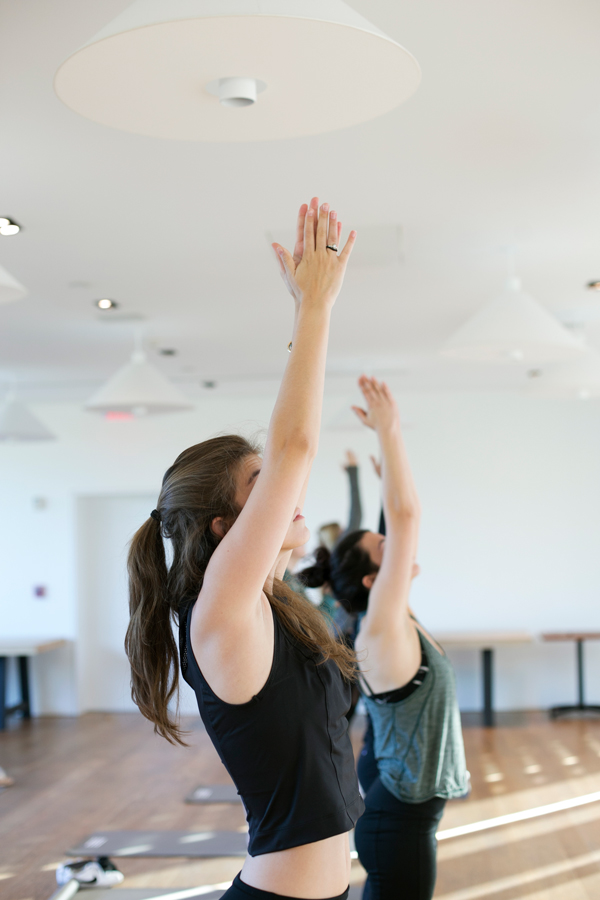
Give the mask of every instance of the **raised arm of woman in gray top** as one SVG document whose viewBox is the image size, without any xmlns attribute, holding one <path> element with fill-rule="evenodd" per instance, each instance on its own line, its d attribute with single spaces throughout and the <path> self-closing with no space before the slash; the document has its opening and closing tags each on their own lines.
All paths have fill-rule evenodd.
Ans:
<svg viewBox="0 0 600 900">
<path fill-rule="evenodd" d="M 346 461 L 344 467 L 349 479 L 350 497 L 350 511 L 348 524 L 344 534 L 348 534 L 352 532 L 360 529 L 362 518 L 362 508 L 360 490 L 358 476 L 358 461 L 356 456 L 353 451 L 349 450 L 346 453 Z"/>
</svg>

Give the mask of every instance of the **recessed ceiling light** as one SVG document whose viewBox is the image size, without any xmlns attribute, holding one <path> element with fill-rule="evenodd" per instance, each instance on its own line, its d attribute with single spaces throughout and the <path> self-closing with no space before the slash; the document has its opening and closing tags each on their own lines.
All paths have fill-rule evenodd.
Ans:
<svg viewBox="0 0 600 900">
<path fill-rule="evenodd" d="M 96 301 L 95 300 L 95 304 L 99 309 L 104 310 L 116 309 L 118 305 L 115 301 L 108 298 L 103 298 Z"/>
<path fill-rule="evenodd" d="M 176 349 L 172 348 L 161 348 L 160 350 L 159 348 L 159 353 L 164 356 L 176 356 L 178 351 Z"/>
<path fill-rule="evenodd" d="M 16 234 L 22 229 L 19 225 L 8 217 L 0 217 L 0 235 L 5 236 L 11 236 Z"/>
<path fill-rule="evenodd" d="M 589 282 L 588 281 L 587 287 L 590 289 L 595 290 L 599 290 L 600 292 L 600 280 L 593 280 Z"/>
</svg>

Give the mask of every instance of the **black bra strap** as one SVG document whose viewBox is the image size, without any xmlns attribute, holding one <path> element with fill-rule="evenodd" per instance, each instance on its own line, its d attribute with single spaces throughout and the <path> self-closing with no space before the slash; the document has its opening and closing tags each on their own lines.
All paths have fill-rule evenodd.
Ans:
<svg viewBox="0 0 600 900">
<path fill-rule="evenodd" d="M 375 694 L 374 693 L 366 678 L 362 672 L 359 669 L 357 677 L 358 682 L 366 687 L 368 696 L 371 697 Z"/>
</svg>

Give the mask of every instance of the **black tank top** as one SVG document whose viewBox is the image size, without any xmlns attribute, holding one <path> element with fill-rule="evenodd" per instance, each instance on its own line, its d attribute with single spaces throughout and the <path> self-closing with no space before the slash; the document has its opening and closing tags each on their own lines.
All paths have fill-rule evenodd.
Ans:
<svg viewBox="0 0 600 900">
<path fill-rule="evenodd" d="M 274 612 L 274 653 L 271 671 L 263 688 L 248 703 L 230 704 L 218 699 L 203 676 L 192 652 L 189 629 L 190 610 L 181 625 L 180 640 L 182 674 L 195 692 L 201 716 L 211 740 L 237 788 L 245 807 L 249 829 L 249 855 L 255 856 L 318 841 L 351 830 L 364 809 L 359 792 L 346 716 L 351 702 L 350 688 L 333 661 L 322 663 L 283 627 Z"/>
</svg>

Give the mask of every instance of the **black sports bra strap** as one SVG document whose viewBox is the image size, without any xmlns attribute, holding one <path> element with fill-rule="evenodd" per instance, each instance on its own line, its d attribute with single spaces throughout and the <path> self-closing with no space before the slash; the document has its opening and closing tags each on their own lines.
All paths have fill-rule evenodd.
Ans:
<svg viewBox="0 0 600 900">
<path fill-rule="evenodd" d="M 368 696 L 371 697 L 374 695 L 374 692 L 363 673 L 358 669 L 357 681 L 365 686 L 367 690 Z"/>
</svg>

